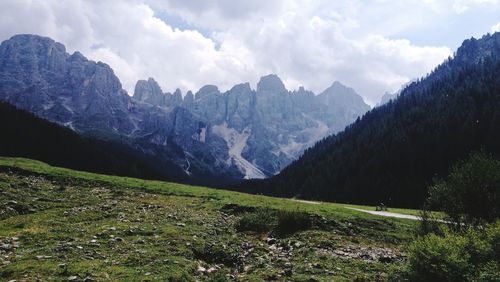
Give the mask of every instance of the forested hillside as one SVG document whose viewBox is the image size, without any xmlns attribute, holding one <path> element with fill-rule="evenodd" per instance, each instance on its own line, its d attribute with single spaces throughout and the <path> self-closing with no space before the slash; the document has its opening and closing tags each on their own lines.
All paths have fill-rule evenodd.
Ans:
<svg viewBox="0 0 500 282">
<path fill-rule="evenodd" d="M 0 156 L 7 156 L 26 157 L 44 161 L 53 165 L 88 171 L 124 176 L 131 176 L 152 179 L 168 179 L 167 174 L 157 169 L 143 156 L 128 146 L 115 142 L 106 142 L 82 137 L 73 131 L 37 117 L 32 114 L 16 108 L 6 103 L 0 102 L 0 130 L 1 134 L 0 143 Z M 168 170 L 169 175 L 173 175 L 172 170 Z"/>
<path fill-rule="evenodd" d="M 467 156 L 471 151 L 482 149 L 499 156 L 500 150 L 500 32 L 478 39 L 465 40 L 454 56 L 435 69 L 431 74 L 404 89 L 399 98 L 369 112 L 342 132 L 324 139 L 305 152 L 303 156 L 276 176 L 268 180 L 248 182 L 238 189 L 273 195 L 344 202 L 371 204 L 384 203 L 395 206 L 417 207 L 422 204 L 433 178 L 447 173 L 452 163 Z"/>
</svg>

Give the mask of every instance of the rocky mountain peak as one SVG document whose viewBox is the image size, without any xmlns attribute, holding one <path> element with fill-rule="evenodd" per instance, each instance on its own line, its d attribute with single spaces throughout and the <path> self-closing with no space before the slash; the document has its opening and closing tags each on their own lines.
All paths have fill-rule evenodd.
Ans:
<svg viewBox="0 0 500 282">
<path fill-rule="evenodd" d="M 22 47 L 26 49 L 29 48 L 41 50 L 55 50 L 60 53 L 64 54 L 66 53 L 66 49 L 64 45 L 58 42 L 57 42 L 50 38 L 37 35 L 29 34 L 19 34 L 13 36 L 8 40 L 7 40 L 2 43 L 9 44 L 13 44 L 18 46 L 16 47 Z"/>
<path fill-rule="evenodd" d="M 165 103 L 165 96 L 157 82 L 152 78 L 147 79 L 149 80 L 139 80 L 136 84 L 133 96 L 134 99 L 144 102 L 159 106 L 163 106 Z"/>
<path fill-rule="evenodd" d="M 354 103 L 358 104 L 360 103 L 365 104 L 362 98 L 352 87 L 348 87 L 337 81 L 335 81 L 332 85 L 319 94 L 319 97 L 328 103 L 334 103 L 336 104 L 341 103 L 345 104 L 346 103 Z"/>
<path fill-rule="evenodd" d="M 249 83 L 247 82 L 248 83 L 244 83 L 238 84 L 232 87 L 229 91 L 229 93 L 238 93 L 251 92 L 252 90 Z"/>
<path fill-rule="evenodd" d="M 49 38 L 36 35 L 23 34 L 21 35 L 16 35 L 5 41 L 0 46 L 0 59 L 4 62 L 8 62 L 18 66 L 19 74 L 35 78 L 42 75 L 39 70 L 42 69 L 47 69 L 56 72 L 64 72 L 66 65 L 65 61 L 69 56 L 65 49 L 64 45 L 60 44 Z"/>
<path fill-rule="evenodd" d="M 192 92 L 193 91 L 188 91 L 185 96 L 182 102 L 182 106 L 188 109 L 192 108 L 194 104 L 194 96 Z"/>
<path fill-rule="evenodd" d="M 43 118 L 69 126 L 81 132 L 92 131 L 97 128 L 102 131 L 111 130 L 128 130 L 131 126 L 126 119 L 117 117 L 125 113 L 129 104 L 130 98 L 122 88 L 121 84 L 111 68 L 106 63 L 90 61 L 78 52 L 67 54 L 65 46 L 49 38 L 36 35 L 23 34 L 14 36 L 0 45 L 0 99 L 13 104 L 19 108 L 28 110 Z"/>
<path fill-rule="evenodd" d="M 350 87 L 348 87 L 344 85 L 338 81 L 334 81 L 331 86 L 324 90 L 320 95 L 342 96 L 351 95 L 358 95 L 354 89 Z"/>
<path fill-rule="evenodd" d="M 84 55 L 77 51 L 73 53 L 68 59 L 68 60 L 78 62 L 84 62 L 88 60 L 83 56 Z"/>
<path fill-rule="evenodd" d="M 263 76 L 260 80 L 257 85 L 257 91 L 260 92 L 265 92 L 282 93 L 287 91 L 281 79 L 275 74 L 268 74 L 270 75 Z"/>
<path fill-rule="evenodd" d="M 496 33 L 484 35 L 480 40 L 473 38 L 465 40 L 456 52 L 455 61 L 458 61 L 458 63 L 476 63 L 488 56 L 493 56 L 497 57 L 500 56 L 500 32 L 496 32 Z"/>
<path fill-rule="evenodd" d="M 364 113 L 370 109 L 370 106 L 366 104 L 361 96 L 352 88 L 348 87 L 337 81 L 335 81 L 331 86 L 326 89 L 320 94 L 318 96 L 319 101 L 328 108 L 328 112 L 341 112 L 345 120 L 353 120 L 357 118 L 361 114 L 359 113 Z"/>
<path fill-rule="evenodd" d="M 185 101 L 186 99 L 189 100 L 194 100 L 194 93 L 193 95 L 192 91 L 189 90 L 186 94 L 185 97 Z"/>
<path fill-rule="evenodd" d="M 183 100 L 182 97 L 182 93 L 180 89 L 178 87 L 172 95 L 171 98 L 171 105 L 176 106 L 181 105 Z"/>
<path fill-rule="evenodd" d="M 217 86 L 213 85 L 206 85 L 199 89 L 199 90 L 195 95 L 195 99 L 197 100 L 205 97 L 208 96 L 216 94 L 220 94 L 220 92 Z"/>
</svg>

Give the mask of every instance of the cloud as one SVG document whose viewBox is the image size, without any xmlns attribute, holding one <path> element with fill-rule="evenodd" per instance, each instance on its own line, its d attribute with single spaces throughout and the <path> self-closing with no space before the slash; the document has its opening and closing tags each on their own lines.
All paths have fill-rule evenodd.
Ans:
<svg viewBox="0 0 500 282">
<path fill-rule="evenodd" d="M 334 15 L 327 19 L 317 16 L 310 17 L 298 13 L 290 12 L 278 18 L 264 22 L 257 26 L 250 23 L 243 27 L 239 26 L 217 33 L 215 37 L 221 44 L 221 50 L 232 50 L 236 45 L 244 50 L 239 53 L 244 54 L 240 60 L 247 58 L 253 58 L 258 73 L 276 73 L 284 79 L 287 87 L 295 88 L 304 85 L 318 93 L 327 87 L 336 79 L 354 87 L 358 91 L 372 104 L 377 102 L 380 96 L 385 91 L 395 91 L 404 83 L 413 78 L 418 77 L 428 72 L 451 53 L 447 47 L 420 47 L 412 45 L 410 41 L 389 39 L 381 35 L 372 35 L 359 38 L 352 38 L 345 31 L 356 26 L 356 22 L 338 15 Z"/>
<path fill-rule="evenodd" d="M 237 22 L 249 20 L 255 16 L 260 17 L 271 17 L 277 15 L 284 10 L 285 3 L 291 4 L 291 1 L 277 0 L 270 1 L 268 0 L 243 0 L 239 1 L 229 0 L 214 0 L 210 1 L 200 0 L 170 0 L 166 1 L 158 0 L 147 0 L 147 3 L 156 10 L 162 10 L 168 13 L 174 13 L 182 17 L 189 23 L 202 28 L 219 29 L 223 29 Z"/>
<path fill-rule="evenodd" d="M 491 31 L 492 33 L 499 32 L 500 32 L 500 22 L 498 22 L 498 23 L 494 25 L 491 27 Z"/>
<path fill-rule="evenodd" d="M 182 31 L 171 27 L 156 17 L 153 10 L 147 5 L 133 1 L 54 1 L 30 1 L 16 0 L 14 1 L 1 1 L 0 6 L 0 16 L 1 20 L 0 39 L 4 40 L 17 33 L 33 33 L 51 37 L 65 44 L 69 51 L 80 51 L 91 59 L 100 60 L 109 64 L 120 78 L 124 87 L 131 94 L 137 80 L 142 78 L 155 77 L 165 90 L 174 90 L 177 86 L 186 89 L 196 89 L 204 84 L 219 83 L 226 88 L 230 83 L 238 80 L 241 64 L 237 61 L 216 50 L 215 42 L 195 30 Z M 19 17 L 25 19 L 18 24 Z M 225 79 L 229 83 L 222 83 Z"/>
<path fill-rule="evenodd" d="M 474 7 L 496 4 L 496 0 L 427 0 L 423 1 L 411 0 L 400 2 L 381 0 L 368 2 L 360 0 L 341 1 L 281 0 L 216 0 L 212 1 L 194 0 L 110 0 L 106 1 L 88 0 L 57 1 L 3 0 L 0 4 L 0 41 L 18 33 L 32 33 L 49 36 L 65 44 L 70 51 L 78 50 L 91 59 L 104 61 L 112 67 L 130 94 L 137 80 L 154 76 L 165 91 L 172 91 L 176 88 L 196 90 L 206 84 L 214 84 L 225 90 L 235 84 L 248 81 L 255 85 L 261 75 L 276 72 L 290 89 L 302 85 L 318 93 L 337 80 L 354 87 L 369 103 L 376 104 L 385 91 L 396 91 L 401 84 L 426 74 L 452 53 L 448 47 L 429 44 L 417 44 L 403 35 L 408 31 L 432 30 L 457 12 L 452 7 L 467 7 L 466 14 Z"/>
</svg>

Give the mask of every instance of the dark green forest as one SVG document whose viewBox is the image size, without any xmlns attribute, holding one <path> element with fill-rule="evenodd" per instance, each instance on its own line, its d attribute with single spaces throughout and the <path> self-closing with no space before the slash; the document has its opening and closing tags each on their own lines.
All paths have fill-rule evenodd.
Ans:
<svg viewBox="0 0 500 282">
<path fill-rule="evenodd" d="M 1 134 L 0 143 L 0 156 L 25 157 L 47 162 L 52 165 L 93 172 L 123 176 L 127 176 L 151 179 L 177 180 L 171 169 L 160 170 L 143 154 L 138 152 L 127 145 L 116 142 L 102 141 L 83 137 L 69 129 L 39 118 L 28 112 L 16 108 L 9 104 L 0 102 L 0 130 Z"/>
<path fill-rule="evenodd" d="M 415 82 L 405 88 L 397 99 L 370 111 L 340 133 L 323 139 L 278 175 L 268 180 L 250 181 L 239 186 L 236 190 L 280 196 L 360 204 L 377 204 L 382 203 L 392 206 L 421 207 L 427 195 L 427 188 L 434 178 L 446 175 L 453 163 L 464 158 L 472 151 L 481 149 L 498 157 L 500 153 L 500 32 L 480 39 L 466 40 L 453 57 L 447 60 L 426 77 Z"/>
</svg>

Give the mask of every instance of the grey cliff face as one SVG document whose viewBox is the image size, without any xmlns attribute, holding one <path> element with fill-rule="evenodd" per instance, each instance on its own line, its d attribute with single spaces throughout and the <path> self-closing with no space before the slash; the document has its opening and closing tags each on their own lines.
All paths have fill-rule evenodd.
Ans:
<svg viewBox="0 0 500 282">
<path fill-rule="evenodd" d="M 221 179 L 263 178 L 275 174 L 301 155 L 304 150 L 327 135 L 338 132 L 369 109 L 360 96 L 351 88 L 346 87 L 337 82 L 318 96 L 302 87 L 297 91 L 288 91 L 278 76 L 268 75 L 261 78 L 254 91 L 248 83 L 239 84 L 222 94 L 216 86 L 210 85 L 204 86 L 194 94 L 189 90 L 184 97 L 178 88 L 173 94 L 165 93 L 153 78 L 137 81 L 133 97 L 128 96 L 110 67 L 104 63 L 87 60 L 81 53 L 68 54 L 63 45 L 48 38 L 31 35 L 18 35 L 0 44 L 0 99 L 32 112 L 41 117 L 68 127 L 82 134 L 100 138 L 122 140 L 152 157 L 169 159 L 184 171 L 187 177 Z"/>
<path fill-rule="evenodd" d="M 166 102 L 166 95 L 162 91 L 158 84 L 152 77 L 147 80 L 139 80 L 136 85 L 133 98 L 137 99 L 136 100 L 160 106 L 164 106 Z"/>
<path fill-rule="evenodd" d="M 41 117 L 68 127 L 84 135 L 105 139 L 119 140 L 139 149 L 152 157 L 161 156 L 178 165 L 190 177 L 215 177 L 220 176 L 238 178 L 242 177 L 238 170 L 225 163 L 218 163 L 217 160 L 228 154 L 218 148 L 226 143 L 216 135 L 205 139 L 207 126 L 197 117 L 187 110 L 170 105 L 168 103 L 181 104 L 181 92 L 174 93 L 169 100 L 154 80 L 140 81 L 136 88 L 135 98 L 130 98 L 123 89 L 119 80 L 108 65 L 87 60 L 80 52 L 69 55 L 65 50 L 64 46 L 48 38 L 31 35 L 18 35 L 0 44 L 0 99 L 8 102 L 18 107 L 32 112 Z"/>
<path fill-rule="evenodd" d="M 94 129 L 108 131 L 129 131 L 133 126 L 127 117 L 127 113 L 130 99 L 122 87 L 120 82 L 108 65 L 89 61 L 78 52 L 70 55 L 66 52 L 64 46 L 48 38 L 29 35 L 18 35 L 0 44 L 0 91 L 2 100 L 9 102 L 23 109 L 28 110 L 44 118 L 62 123 L 78 130 L 85 131 Z"/>
<path fill-rule="evenodd" d="M 300 156 L 305 149 L 311 146 L 317 141 L 331 133 L 336 133 L 369 109 L 360 96 L 352 89 L 337 82 L 318 96 L 302 87 L 297 91 L 288 91 L 278 76 L 274 75 L 268 75 L 261 78 L 257 85 L 257 90 L 252 90 L 248 83 L 238 84 L 225 93 L 221 93 L 216 86 L 210 85 L 204 86 L 194 95 L 189 91 L 181 102 L 170 103 L 170 106 L 178 106 L 183 107 L 199 119 L 202 125 L 199 130 L 204 137 L 198 140 L 208 140 L 213 137 L 218 137 L 225 141 L 216 151 L 226 153 L 217 155 L 218 163 L 226 163 L 237 168 L 245 178 L 258 178 L 276 174 L 287 165 Z"/>
</svg>

